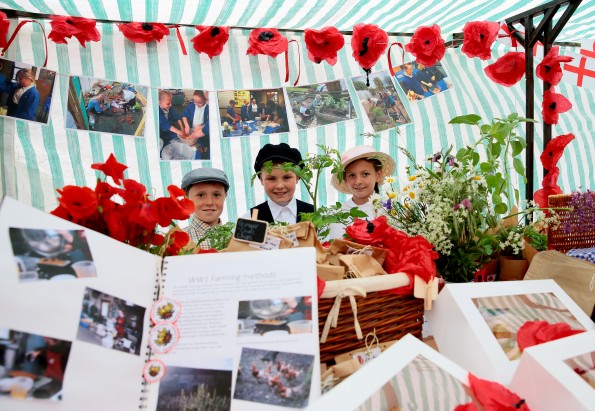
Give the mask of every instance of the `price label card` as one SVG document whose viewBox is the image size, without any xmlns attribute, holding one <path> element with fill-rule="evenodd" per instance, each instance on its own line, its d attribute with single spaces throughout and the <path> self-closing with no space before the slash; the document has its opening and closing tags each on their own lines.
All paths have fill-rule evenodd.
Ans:
<svg viewBox="0 0 595 411">
<path fill-rule="evenodd" d="M 252 247 L 261 249 L 266 250 L 275 250 L 279 249 L 281 242 L 281 238 L 279 237 L 274 236 L 270 235 L 267 235 L 265 240 L 263 244 L 257 244 L 251 243 L 250 246 Z"/>
</svg>

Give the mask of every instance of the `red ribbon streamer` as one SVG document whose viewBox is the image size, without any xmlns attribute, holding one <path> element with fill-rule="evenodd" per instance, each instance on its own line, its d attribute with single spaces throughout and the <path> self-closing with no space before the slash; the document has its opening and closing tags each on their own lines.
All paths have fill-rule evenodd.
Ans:
<svg viewBox="0 0 595 411">
<path fill-rule="evenodd" d="M 297 44 L 298 50 L 298 74 L 296 79 L 293 85 L 296 86 L 299 81 L 301 73 L 301 57 L 299 43 L 297 40 L 290 40 L 289 43 L 295 42 Z M 286 71 L 285 82 L 289 82 L 289 61 L 288 57 L 289 47 L 288 45 L 288 49 L 285 53 L 285 61 Z"/>
<path fill-rule="evenodd" d="M 509 37 L 510 37 L 511 41 L 511 47 L 517 48 L 517 40 L 513 34 L 519 31 L 515 30 L 511 31 L 507 24 L 505 23 L 501 25 L 501 29 L 507 34 L 505 35 L 498 35 L 498 38 Z"/>
<path fill-rule="evenodd" d="M 180 26 L 178 25 L 172 25 L 170 26 L 166 26 L 169 28 L 175 28 L 177 37 L 179 41 L 180 45 L 183 55 L 188 55 L 186 47 L 179 29 Z"/>
<path fill-rule="evenodd" d="M 404 64 L 404 55 L 405 51 L 403 45 L 399 42 L 395 42 L 390 45 L 390 46 L 388 50 L 388 64 L 391 75 L 394 77 L 395 75 L 391 59 L 391 48 L 395 45 L 399 46 L 402 50 L 402 64 Z"/>
<path fill-rule="evenodd" d="M 35 20 L 22 20 L 18 25 L 10 38 L 7 43 L 5 48 L 2 51 L 0 55 L 3 57 L 10 46 L 23 25 L 29 22 L 37 23 L 40 27 L 44 36 L 45 54 L 45 59 L 42 67 L 46 68 L 48 56 L 47 41 L 47 37 L 44 29 L 41 23 Z"/>
</svg>

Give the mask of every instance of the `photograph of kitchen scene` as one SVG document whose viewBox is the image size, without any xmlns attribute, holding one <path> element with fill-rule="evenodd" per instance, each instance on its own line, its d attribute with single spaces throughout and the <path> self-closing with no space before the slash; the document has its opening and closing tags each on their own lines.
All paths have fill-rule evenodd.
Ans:
<svg viewBox="0 0 595 411">
<path fill-rule="evenodd" d="M 70 77 L 68 95 L 68 108 L 65 121 L 66 128 L 83 130 L 87 130 L 140 137 L 144 137 L 147 102 L 146 98 L 147 88 L 127 83 L 116 82 L 88 77 Z"/>
<path fill-rule="evenodd" d="M 287 88 L 288 96 L 296 123 L 300 129 L 320 126 L 357 118 L 345 80 L 340 80 L 323 83 L 318 83 L 296 87 Z"/>
</svg>

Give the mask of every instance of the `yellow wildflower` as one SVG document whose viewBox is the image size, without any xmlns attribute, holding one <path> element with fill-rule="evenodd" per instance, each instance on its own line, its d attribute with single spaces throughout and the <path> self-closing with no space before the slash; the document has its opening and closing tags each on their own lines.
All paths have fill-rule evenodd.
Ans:
<svg viewBox="0 0 595 411">
<path fill-rule="evenodd" d="M 409 186 L 405 186 L 403 189 L 403 191 L 408 191 L 409 190 Z"/>
<path fill-rule="evenodd" d="M 408 194 L 411 199 L 415 199 L 416 196 L 414 192 L 412 191 L 411 190 Z"/>
<path fill-rule="evenodd" d="M 391 191 L 388 195 L 389 199 L 393 199 L 396 198 L 396 193 L 392 192 Z"/>
<path fill-rule="evenodd" d="M 478 181 L 482 179 L 481 176 L 476 175 L 474 178 L 474 179 Z"/>
<path fill-rule="evenodd" d="M 415 181 L 417 179 L 417 175 L 413 175 L 408 178 L 410 182 L 411 181 Z"/>
<path fill-rule="evenodd" d="M 386 180 L 387 183 L 391 184 L 395 182 L 395 179 L 392 177 L 387 177 Z"/>
</svg>

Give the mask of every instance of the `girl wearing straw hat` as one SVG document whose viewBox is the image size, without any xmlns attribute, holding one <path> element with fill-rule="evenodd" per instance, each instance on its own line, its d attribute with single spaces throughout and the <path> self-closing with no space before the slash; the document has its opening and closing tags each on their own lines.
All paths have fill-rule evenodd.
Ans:
<svg viewBox="0 0 595 411">
<path fill-rule="evenodd" d="M 351 194 L 352 198 L 342 203 L 342 210 L 347 211 L 354 207 L 356 207 L 367 214 L 369 219 L 373 219 L 377 217 L 376 213 L 370 199 L 374 192 L 379 193 L 379 185 L 384 182 L 385 177 L 390 176 L 394 173 L 396 167 L 394 161 L 388 154 L 376 151 L 372 146 L 357 146 L 342 154 L 341 161 L 344 167 L 343 179 L 340 183 L 336 173 L 332 175 L 331 184 L 339 191 L 346 194 Z M 332 224 L 330 228 L 328 239 L 342 238 L 345 231 L 345 226 L 341 224 Z"/>
</svg>

